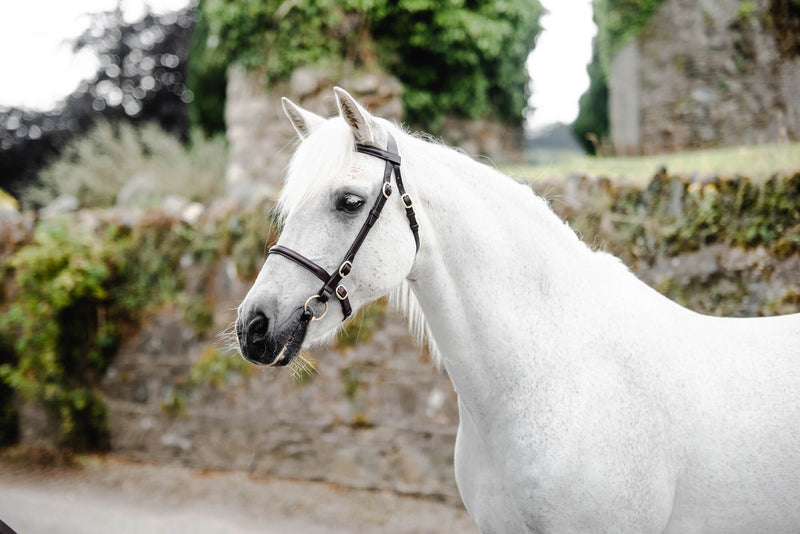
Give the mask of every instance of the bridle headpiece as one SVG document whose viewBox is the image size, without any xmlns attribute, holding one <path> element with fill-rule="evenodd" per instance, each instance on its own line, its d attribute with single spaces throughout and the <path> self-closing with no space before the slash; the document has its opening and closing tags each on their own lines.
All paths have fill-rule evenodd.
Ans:
<svg viewBox="0 0 800 534">
<path fill-rule="evenodd" d="M 396 185 L 414 237 L 417 252 L 420 246 L 418 225 L 414 211 L 412 198 L 406 191 L 403 184 L 400 170 L 401 160 L 394 138 L 388 133 L 387 149 L 383 150 L 372 145 L 356 144 L 356 151 L 382 159 L 386 162 L 381 189 L 367 217 L 355 239 L 335 272 L 329 273 L 322 267 L 292 249 L 279 245 L 270 248 L 268 254 L 278 254 L 295 262 L 317 276 L 324 284 L 318 293 L 311 296 L 305 302 L 301 320 L 306 321 L 320 320 L 326 315 L 331 295 L 335 295 L 340 302 L 344 321 L 352 314 L 348 291 L 342 283 L 343 279 L 350 275 L 355 257 L 369 232 L 377 221 L 386 202 L 392 194 L 393 188 L 391 178 L 394 173 Z M 325 312 L 315 317 L 309 306 L 314 299 L 325 304 Z"/>
</svg>

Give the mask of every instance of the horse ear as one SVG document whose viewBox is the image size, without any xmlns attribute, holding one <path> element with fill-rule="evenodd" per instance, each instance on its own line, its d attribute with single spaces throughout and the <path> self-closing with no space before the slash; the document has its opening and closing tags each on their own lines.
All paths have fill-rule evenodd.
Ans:
<svg viewBox="0 0 800 534">
<path fill-rule="evenodd" d="M 335 96 L 340 114 L 345 121 L 351 128 L 357 142 L 363 144 L 371 144 L 373 140 L 373 130 L 374 122 L 370 113 L 363 108 L 348 92 L 339 87 L 334 87 Z"/>
<path fill-rule="evenodd" d="M 312 131 L 324 121 L 323 118 L 296 105 L 287 98 L 283 97 L 281 101 L 285 113 L 290 120 L 299 137 L 302 139 L 306 138 Z"/>
</svg>

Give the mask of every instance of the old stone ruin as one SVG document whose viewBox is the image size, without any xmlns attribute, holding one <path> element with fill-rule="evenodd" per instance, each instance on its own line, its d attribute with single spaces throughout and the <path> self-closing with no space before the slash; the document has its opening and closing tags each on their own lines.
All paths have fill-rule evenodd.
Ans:
<svg viewBox="0 0 800 534">
<path fill-rule="evenodd" d="M 762 0 L 743 2 L 736 0 L 664 0 L 640 34 L 621 48 L 613 57 L 608 75 L 609 89 L 609 118 L 614 152 L 623 155 L 652 154 L 710 147 L 797 141 L 800 137 L 800 9 L 796 2 L 782 0 Z"/>
</svg>

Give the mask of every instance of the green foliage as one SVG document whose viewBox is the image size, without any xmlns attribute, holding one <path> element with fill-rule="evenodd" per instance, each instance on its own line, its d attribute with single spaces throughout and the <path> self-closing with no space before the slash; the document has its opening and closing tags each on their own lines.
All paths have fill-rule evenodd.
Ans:
<svg viewBox="0 0 800 534">
<path fill-rule="evenodd" d="M 206 135 L 213 136 L 224 134 L 225 130 L 225 122 L 224 111 L 227 79 L 226 74 L 226 66 L 224 57 L 218 48 L 216 37 L 211 35 L 207 17 L 205 13 L 204 6 L 207 0 L 201 0 L 198 6 L 198 12 L 199 18 L 195 24 L 190 47 L 186 86 L 194 93 L 194 98 L 189 106 L 189 116 L 192 127 L 201 129 Z"/>
<path fill-rule="evenodd" d="M 237 355 L 225 355 L 213 348 L 208 348 L 197 361 L 192 364 L 186 376 L 181 378 L 169 400 L 163 404 L 163 410 L 173 417 L 184 415 L 189 402 L 189 398 L 193 393 L 201 388 L 223 388 L 233 376 L 243 376 L 253 373 L 256 368 Z"/>
<path fill-rule="evenodd" d="M 596 241 L 630 265 L 654 262 L 659 256 L 671 257 L 698 250 L 708 244 L 719 243 L 746 248 L 764 247 L 771 256 L 781 259 L 800 253 L 800 173 L 773 177 L 760 184 L 746 177 L 720 178 L 708 183 L 690 182 L 662 171 L 657 174 L 645 189 L 628 184 L 615 184 L 607 180 L 583 180 L 580 189 L 589 201 L 580 210 L 572 211 L 557 204 L 552 205 L 585 238 Z"/>
<path fill-rule="evenodd" d="M 59 426 L 61 445 L 75 450 L 102 449 L 108 446 L 105 405 L 97 391 L 100 379 L 118 346 L 122 330 L 142 317 L 145 311 L 176 294 L 180 287 L 177 252 L 186 246 L 185 239 L 161 220 L 135 230 L 112 226 L 102 227 L 97 230 L 61 219 L 42 221 L 36 229 L 33 242 L 17 251 L 9 260 L 13 287 L 0 319 L 0 336 L 12 349 L 12 356 L 0 365 L 0 378 L 5 384 L 28 398 L 42 403 Z"/>
<path fill-rule="evenodd" d="M 604 72 L 608 73 L 612 56 L 618 49 L 630 39 L 638 34 L 650 19 L 663 0 L 594 0 L 594 18 L 598 28 L 597 43 L 600 61 Z"/>
<path fill-rule="evenodd" d="M 324 59 L 336 61 L 347 56 L 348 52 L 358 47 L 359 34 L 364 24 L 360 1 L 311 0 L 288 2 L 281 0 L 207 0 L 202 7 L 207 18 L 213 39 L 227 63 L 236 62 L 265 73 L 268 82 L 286 78 L 299 66 L 317 63 Z M 359 19 L 344 21 L 351 16 Z"/>
<path fill-rule="evenodd" d="M 200 201 L 216 198 L 224 192 L 224 166 L 227 159 L 224 138 L 207 139 L 200 135 L 192 136 L 192 149 L 188 150 L 182 143 L 152 123 L 139 128 L 124 122 L 113 124 L 101 122 L 87 134 L 75 140 L 66 147 L 60 156 L 39 174 L 39 184 L 30 188 L 24 195 L 24 203 L 29 206 L 42 206 L 64 193 L 74 195 L 83 207 L 101 207 L 113 205 L 121 188 L 135 176 L 141 177 L 143 186 L 157 194 L 177 194 Z"/>
<path fill-rule="evenodd" d="M 387 1 L 371 13 L 373 35 L 376 40 L 382 65 L 400 78 L 404 86 L 404 101 L 408 120 L 435 130 L 435 122 L 444 112 L 474 117 L 492 114 L 501 119 L 519 123 L 526 103 L 526 87 L 529 79 L 524 67 L 526 58 L 535 45 L 535 40 L 541 29 L 538 21 L 544 10 L 537 0 L 493 2 L 489 1 L 457 1 L 439 2 L 419 0 Z"/>
<path fill-rule="evenodd" d="M 0 366 L 0 379 L 29 398 L 41 401 L 60 422 L 64 444 L 78 449 L 107 447 L 108 434 L 104 422 L 105 408 L 94 389 L 115 344 L 114 326 L 107 319 L 109 296 L 108 280 L 112 277 L 113 250 L 108 250 L 87 230 L 70 231 L 63 222 L 42 225 L 37 229 L 34 243 L 15 254 L 10 263 L 16 274 L 16 282 L 23 296 L 11 305 L 0 321 L 0 327 L 6 340 L 14 340 L 15 364 L 7 363 Z"/>
<path fill-rule="evenodd" d="M 598 148 L 604 140 L 608 138 L 610 133 L 609 114 L 609 92 L 607 83 L 600 64 L 596 38 L 593 44 L 593 58 L 587 69 L 589 76 L 590 84 L 586 92 L 579 99 L 579 113 L 572 125 L 572 130 L 588 154 L 597 155 Z"/>
<path fill-rule="evenodd" d="M 757 13 L 758 9 L 757 5 L 751 0 L 742 0 L 739 4 L 735 16 L 736 21 L 747 24 L 756 13 Z"/>
<path fill-rule="evenodd" d="M 200 336 L 207 335 L 213 328 L 213 305 L 204 294 L 197 293 L 208 287 L 208 280 L 216 274 L 215 262 L 222 257 L 234 257 L 240 277 L 253 277 L 264 260 L 266 243 L 275 239 L 275 230 L 262 205 L 248 210 L 240 210 L 216 221 L 190 226 L 153 209 L 133 225 L 112 219 L 100 220 L 91 212 L 83 212 L 79 217 L 38 221 L 32 241 L 9 256 L 0 257 L 3 292 L 0 296 L 0 443 L 17 439 L 13 408 L 13 391 L 43 405 L 58 428 L 62 447 L 79 450 L 107 448 L 108 444 L 107 413 L 97 386 L 124 334 L 133 330 L 151 311 L 169 303 L 176 306 L 186 323 Z M 205 381 L 214 384 L 220 377 L 247 365 L 243 360 L 207 356 L 190 373 L 185 390 Z M 179 412 L 185 396 L 178 395 L 172 407 Z"/>
<path fill-rule="evenodd" d="M 200 337 L 206 337 L 212 332 L 214 325 L 213 303 L 205 296 L 187 296 L 184 300 L 182 308 L 183 308 L 181 315 L 190 328 Z"/>
<path fill-rule="evenodd" d="M 397 76 L 403 83 L 407 119 L 432 130 L 444 114 L 453 113 L 471 117 L 490 114 L 514 122 L 521 122 L 526 100 L 527 77 L 523 66 L 540 30 L 539 17 L 544 12 L 538 0 L 508 0 L 497 2 L 485 0 L 436 2 L 429 0 L 302 0 L 291 2 L 279 0 L 207 0 L 202 7 L 208 21 L 211 41 L 226 64 L 236 62 L 263 73 L 268 84 L 286 78 L 298 67 L 304 65 L 325 65 L 337 69 L 345 62 L 369 69 L 376 63 Z"/>
</svg>

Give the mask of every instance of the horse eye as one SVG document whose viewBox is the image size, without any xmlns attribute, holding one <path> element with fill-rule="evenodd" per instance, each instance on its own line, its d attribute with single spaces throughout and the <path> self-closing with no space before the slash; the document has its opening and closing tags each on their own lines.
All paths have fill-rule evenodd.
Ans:
<svg viewBox="0 0 800 534">
<path fill-rule="evenodd" d="M 343 194 L 337 199 L 336 208 L 339 211 L 343 211 L 350 214 L 358 213 L 363 208 L 365 201 L 361 197 L 351 194 Z"/>
</svg>

